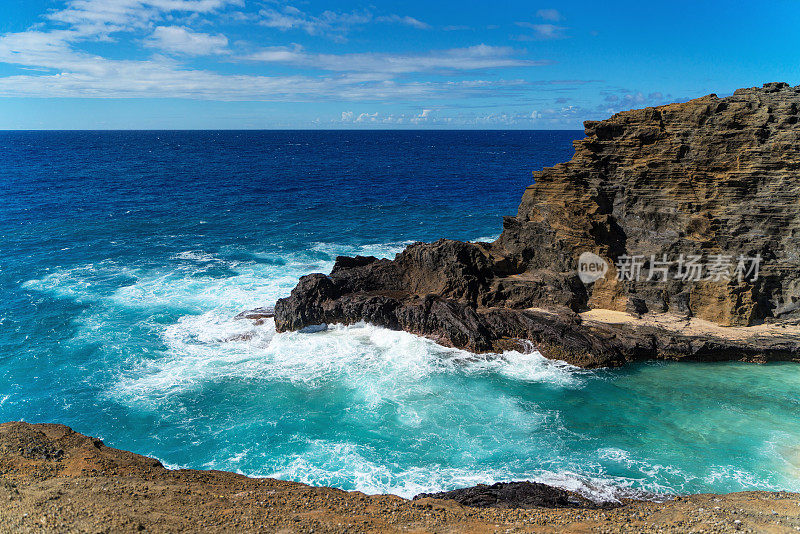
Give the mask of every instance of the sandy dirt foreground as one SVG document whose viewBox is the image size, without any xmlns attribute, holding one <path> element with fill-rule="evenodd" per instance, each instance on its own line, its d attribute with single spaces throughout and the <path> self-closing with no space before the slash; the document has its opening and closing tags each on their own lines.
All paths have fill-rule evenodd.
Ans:
<svg viewBox="0 0 800 534">
<path fill-rule="evenodd" d="M 63 425 L 34 425 L 16 422 L 0 425 L 0 532 L 280 532 L 284 533 L 359 532 L 459 533 L 466 532 L 795 532 L 800 531 L 800 493 L 747 492 L 725 495 L 693 495 L 662 503 L 630 502 L 612 510 L 469 508 L 450 500 L 423 499 L 411 501 L 394 496 L 375 496 L 270 479 L 254 479 L 227 472 L 164 469 L 157 460 L 107 447 L 99 440 L 75 432 Z"/>
</svg>

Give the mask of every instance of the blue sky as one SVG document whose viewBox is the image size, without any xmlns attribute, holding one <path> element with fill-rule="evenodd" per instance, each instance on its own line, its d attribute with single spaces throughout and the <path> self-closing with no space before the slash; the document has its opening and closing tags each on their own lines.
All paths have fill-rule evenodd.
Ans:
<svg viewBox="0 0 800 534">
<path fill-rule="evenodd" d="M 776 81 L 800 84 L 800 0 L 745 2 L 648 2 L 408 1 L 143 0 L 0 0 L 0 129 L 337 128 L 489 128 L 580 129 L 583 120 L 604 118 L 620 110 L 659 104 Z"/>
</svg>

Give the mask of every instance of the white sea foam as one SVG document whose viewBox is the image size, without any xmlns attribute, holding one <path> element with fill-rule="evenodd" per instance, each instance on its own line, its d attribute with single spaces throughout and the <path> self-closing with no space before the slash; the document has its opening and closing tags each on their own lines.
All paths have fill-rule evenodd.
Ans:
<svg viewBox="0 0 800 534">
<path fill-rule="evenodd" d="M 773 477 L 779 479 L 779 485 L 795 491 L 800 491 L 800 447 L 798 443 L 800 436 L 793 433 L 782 431 L 773 431 L 762 447 L 762 456 L 771 459 L 773 463 Z M 743 482 L 751 481 L 751 475 L 746 473 Z"/>
<path fill-rule="evenodd" d="M 499 355 L 479 355 L 442 347 L 424 338 L 367 325 L 335 326 L 317 334 L 295 333 L 275 334 L 272 322 L 256 327 L 251 322 L 232 319 L 240 311 L 273 303 L 292 289 L 300 275 L 313 271 L 329 271 L 337 254 L 392 256 L 410 244 L 406 242 L 355 246 L 315 243 L 309 250 L 287 254 L 262 253 L 256 256 L 274 261 L 229 260 L 223 255 L 188 249 L 173 256 L 174 264 L 162 267 L 131 268 L 108 262 L 55 272 L 41 279 L 26 282 L 28 288 L 82 301 L 94 301 L 94 306 L 75 322 L 82 323 L 86 342 L 104 328 L 105 349 L 127 361 L 116 385 L 117 392 L 134 402 L 151 400 L 198 387 L 209 381 L 233 378 L 288 381 L 317 384 L 337 378 L 359 386 L 371 403 L 393 394 L 392 382 L 400 379 L 411 381 L 436 373 L 493 374 L 512 380 L 548 383 L 562 388 L 581 384 L 580 372 L 564 363 L 547 360 L 535 352 L 510 351 Z M 138 326 L 158 336 L 166 348 L 160 355 L 124 355 L 130 340 L 130 328 L 114 328 L 114 319 L 139 320 Z M 153 317 L 178 310 L 186 313 L 167 325 Z M 228 269 L 220 276 L 209 275 L 208 268 Z M 406 421 L 413 422 L 416 416 L 407 412 Z"/>
<path fill-rule="evenodd" d="M 397 253 L 401 252 L 414 241 L 397 242 L 359 245 L 344 245 L 318 242 L 312 246 L 312 250 L 326 254 L 333 257 L 341 255 L 356 256 L 354 255 L 369 256 L 374 256 L 380 258 L 393 258 Z"/>
<path fill-rule="evenodd" d="M 287 295 L 296 284 L 299 277 L 312 272 L 330 272 L 337 255 L 372 255 L 382 258 L 390 258 L 405 248 L 410 242 L 357 245 L 314 243 L 307 250 L 287 253 L 267 250 L 251 254 L 255 258 L 273 260 L 266 262 L 227 259 L 224 255 L 198 250 L 186 250 L 172 256 L 173 263 L 156 267 L 131 267 L 108 261 L 55 271 L 39 279 L 23 282 L 24 288 L 82 302 L 103 301 L 108 305 L 131 309 L 147 310 L 172 308 L 185 309 L 195 314 L 213 310 L 240 311 L 253 307 L 274 304 L 278 299 Z M 220 275 L 208 270 L 214 268 L 227 270 Z"/>
<path fill-rule="evenodd" d="M 582 383 L 581 375 L 586 373 L 579 368 L 562 361 L 547 359 L 537 351 L 533 350 L 527 352 L 509 351 L 496 355 L 470 357 L 472 364 L 465 371 L 473 373 L 493 372 L 511 379 L 528 382 L 538 382 L 550 384 L 556 386 L 576 386 Z"/>
<path fill-rule="evenodd" d="M 99 300 L 108 295 L 110 286 L 127 283 L 141 275 L 142 270 L 132 267 L 120 265 L 112 261 L 104 261 L 79 266 L 68 269 L 58 270 L 46 275 L 42 278 L 25 281 L 20 285 L 25 289 L 53 295 L 58 297 L 71 299 L 79 303 L 86 303 Z"/>
<path fill-rule="evenodd" d="M 514 380 L 545 383 L 560 387 L 578 387 L 582 382 L 580 371 L 564 363 L 548 360 L 537 353 L 524 354 L 514 351 L 499 354 L 479 355 L 437 345 L 433 341 L 404 332 L 394 331 L 363 323 L 349 326 L 333 325 L 327 331 L 311 334 L 296 332 L 276 334 L 271 320 L 258 327 L 248 321 L 236 320 L 210 312 L 199 316 L 187 316 L 165 329 L 163 336 L 167 349 L 162 358 L 144 360 L 136 370 L 123 377 L 117 385 L 117 393 L 137 403 L 200 387 L 206 382 L 235 378 L 297 382 L 316 387 L 331 381 L 344 381 L 360 389 L 367 403 L 378 404 L 403 393 L 398 384 L 411 384 L 437 373 L 496 374 Z"/>
<path fill-rule="evenodd" d="M 212 254 L 197 250 L 189 250 L 178 253 L 173 256 L 174 259 L 196 261 L 207 263 L 221 263 L 225 261 Z"/>
<path fill-rule="evenodd" d="M 323 486 L 342 486 L 344 481 L 352 481 L 347 484 L 348 488 L 370 494 L 393 494 L 408 498 L 420 493 L 471 486 L 481 483 L 491 483 L 497 480 L 508 480 L 508 475 L 500 472 L 484 473 L 477 473 L 472 470 L 448 468 L 443 466 L 425 467 L 414 467 L 400 470 L 368 460 L 365 456 L 368 452 L 353 443 L 331 442 L 317 440 L 309 444 L 306 453 L 288 461 L 284 467 L 274 472 L 266 473 L 266 476 L 298 481 L 312 485 Z"/>
<path fill-rule="evenodd" d="M 491 243 L 497 240 L 500 236 L 500 234 L 494 234 L 496 235 L 479 237 L 471 241 L 474 243 L 486 242 Z"/>
<path fill-rule="evenodd" d="M 430 493 L 512 480 L 538 482 L 578 493 L 596 502 L 618 501 L 624 498 L 658 498 L 649 491 L 633 488 L 636 481 L 623 477 L 591 477 L 568 471 L 556 472 L 538 469 L 525 473 L 503 468 L 456 468 L 440 465 L 399 469 L 374 462 L 368 459 L 374 452 L 367 447 L 349 442 L 334 442 L 323 440 L 310 440 L 303 455 L 286 459 L 285 465 L 275 471 L 260 474 L 264 476 L 293 480 L 316 486 L 342 486 L 369 494 L 393 494 L 409 498 L 421 493 Z"/>
<path fill-rule="evenodd" d="M 600 459 L 623 466 L 628 470 L 639 473 L 649 481 L 644 486 L 647 491 L 657 494 L 681 493 L 686 483 L 690 481 L 695 477 L 674 466 L 655 463 L 636 457 L 629 450 L 613 448 L 602 448 L 597 451 Z M 683 481 L 680 486 L 665 486 L 657 481 L 666 479 Z"/>
</svg>

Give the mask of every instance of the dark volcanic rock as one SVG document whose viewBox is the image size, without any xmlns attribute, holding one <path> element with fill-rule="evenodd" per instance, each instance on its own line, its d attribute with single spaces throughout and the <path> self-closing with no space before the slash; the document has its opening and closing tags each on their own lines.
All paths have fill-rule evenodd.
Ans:
<svg viewBox="0 0 800 534">
<path fill-rule="evenodd" d="M 261 307 L 257 308 L 243 312 L 234 317 L 234 319 L 248 319 L 256 321 L 260 321 L 264 319 L 274 317 L 274 307 Z"/>
<path fill-rule="evenodd" d="M 535 184 L 526 189 L 516 216 L 504 218 L 502 235 L 495 243 L 465 243 L 447 240 L 413 244 L 391 261 L 367 257 L 339 258 L 330 276 L 319 274 L 303 277 L 289 298 L 278 301 L 274 311 L 277 330 L 298 330 L 313 324 L 367 322 L 424 335 L 446 344 L 479 352 L 501 350 L 528 339 L 545 355 L 583 366 L 615 365 L 644 358 L 740 359 L 758 361 L 797 359 L 800 352 L 800 332 L 794 324 L 800 319 L 800 89 L 772 83 L 761 88 L 741 89 L 726 99 L 711 95 L 683 103 L 620 113 L 603 122 L 586 121 L 586 138 L 576 142 L 573 160 L 535 173 Z M 665 255 L 670 259 L 697 255 L 708 261 L 715 256 L 762 258 L 758 278 L 686 279 L 671 270 L 667 281 L 647 281 L 648 268 Z M 596 254 L 610 266 L 607 276 L 586 285 L 577 276 L 578 257 L 587 251 Z M 598 309 L 631 313 L 632 319 L 663 314 L 672 322 L 586 320 L 580 313 Z M 645 276 L 638 280 L 618 280 L 617 263 L 633 255 L 643 259 Z M 761 329 L 764 323 L 787 326 L 783 329 Z M 714 325 L 736 327 L 729 330 L 713 329 Z"/>
<path fill-rule="evenodd" d="M 489 485 L 478 485 L 473 487 L 437 493 L 423 493 L 415 496 L 414 501 L 425 498 L 442 499 L 452 499 L 462 505 L 479 508 L 534 508 L 538 507 L 547 508 L 611 508 L 621 505 L 617 503 L 596 503 L 576 493 L 536 482 L 506 482 Z"/>
</svg>

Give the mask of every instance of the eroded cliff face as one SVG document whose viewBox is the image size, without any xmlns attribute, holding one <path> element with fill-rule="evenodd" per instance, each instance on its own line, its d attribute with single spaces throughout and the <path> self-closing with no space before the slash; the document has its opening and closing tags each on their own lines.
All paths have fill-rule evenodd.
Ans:
<svg viewBox="0 0 800 534">
<path fill-rule="evenodd" d="M 796 359 L 800 340 L 789 330 L 780 339 L 745 330 L 730 339 L 716 331 L 712 336 L 674 328 L 655 328 L 652 323 L 603 324 L 582 320 L 581 311 L 600 309 L 709 321 L 717 325 L 743 327 L 770 322 L 788 323 L 800 315 L 800 88 L 772 82 L 761 88 L 741 89 L 725 99 L 710 95 L 687 102 L 620 113 L 602 122 L 586 122 L 586 138 L 576 142 L 573 160 L 535 173 L 535 184 L 526 189 L 516 217 L 505 217 L 502 235 L 495 243 L 463 243 L 445 240 L 411 246 L 391 261 L 372 258 L 339 258 L 332 274 L 304 277 L 288 299 L 279 300 L 275 310 L 277 330 L 294 330 L 320 323 L 350 323 L 363 320 L 432 337 L 442 343 L 480 352 L 507 348 L 517 340 L 528 340 L 546 355 L 586 366 L 611 365 L 652 357 L 711 359 Z M 587 251 L 596 254 L 610 266 L 607 275 L 587 284 L 578 278 L 579 256 Z M 699 256 L 701 264 L 728 263 L 727 277 L 707 271 L 688 275 L 682 260 Z M 737 273 L 737 264 L 747 258 L 747 273 Z M 637 277 L 630 272 L 631 261 L 641 263 Z M 751 270 L 759 257 L 757 278 Z"/>
<path fill-rule="evenodd" d="M 586 138 L 576 142 L 573 160 L 534 174 L 536 183 L 525 191 L 517 217 L 506 220 L 503 235 L 495 246 L 514 258 L 517 269 L 525 273 L 545 268 L 566 275 L 577 270 L 576 256 L 589 249 L 611 263 L 612 273 L 587 288 L 586 307 L 643 312 L 678 312 L 725 325 L 752 325 L 771 317 L 794 317 L 798 316 L 800 227 L 800 88 L 776 83 L 759 88 L 737 90 L 733 96 L 721 99 L 711 95 L 683 103 L 620 113 L 602 122 L 586 122 Z M 762 258 L 758 280 L 684 280 L 672 278 L 668 283 L 617 281 L 615 263 L 624 255 L 644 257 L 646 270 L 652 257 L 730 256 L 734 264 L 739 256 Z"/>
</svg>

